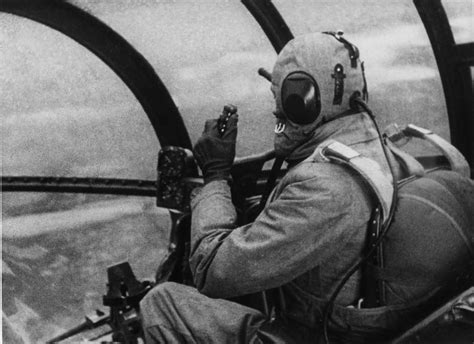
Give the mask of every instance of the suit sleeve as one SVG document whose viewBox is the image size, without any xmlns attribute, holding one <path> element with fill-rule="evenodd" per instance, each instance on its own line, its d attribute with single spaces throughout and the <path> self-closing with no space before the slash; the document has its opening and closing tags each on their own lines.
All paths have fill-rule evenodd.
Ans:
<svg viewBox="0 0 474 344">
<path fill-rule="evenodd" d="M 351 236 L 347 231 L 360 226 L 360 222 L 368 220 L 365 216 L 356 216 L 361 210 L 359 205 L 361 200 L 355 201 L 361 191 L 357 189 L 357 185 L 346 178 L 338 181 L 334 176 L 328 174 L 316 177 L 314 175 L 289 182 L 281 191 L 277 198 L 270 203 L 266 207 L 253 223 L 235 229 L 236 213 L 231 201 L 230 189 L 224 181 L 216 181 L 208 184 L 193 201 L 191 251 L 190 263 L 196 285 L 201 292 L 212 297 L 231 297 L 254 292 L 279 286 L 290 281 L 324 261 L 347 243 Z"/>
</svg>

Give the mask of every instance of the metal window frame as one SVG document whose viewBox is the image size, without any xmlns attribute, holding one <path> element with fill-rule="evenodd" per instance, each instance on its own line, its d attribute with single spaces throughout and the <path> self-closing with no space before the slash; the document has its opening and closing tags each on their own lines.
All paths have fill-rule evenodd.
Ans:
<svg viewBox="0 0 474 344">
<path fill-rule="evenodd" d="M 451 141 L 461 152 L 465 156 L 473 172 L 474 164 L 474 115 L 473 100 L 474 96 L 473 81 L 470 69 L 474 64 L 474 43 L 456 44 L 449 22 L 448 18 L 440 0 L 413 0 L 415 6 L 423 23 L 429 38 L 438 67 L 445 96 L 450 128 Z"/>
</svg>

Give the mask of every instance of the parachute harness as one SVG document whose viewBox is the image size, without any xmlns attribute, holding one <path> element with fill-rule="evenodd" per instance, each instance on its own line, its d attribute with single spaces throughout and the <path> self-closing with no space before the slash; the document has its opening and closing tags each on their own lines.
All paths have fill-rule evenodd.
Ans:
<svg viewBox="0 0 474 344">
<path fill-rule="evenodd" d="M 365 256 L 357 260 L 349 270 L 346 273 L 333 292 L 330 297 L 323 316 L 323 331 L 325 342 L 330 344 L 328 332 L 328 324 L 337 296 L 351 276 L 358 270 L 370 259 L 382 243 L 393 219 L 395 213 L 398 196 L 397 184 L 398 182 L 396 179 L 395 168 L 390 160 L 385 141 L 387 140 L 386 136 L 382 135 L 372 112 L 368 106 L 363 100 L 359 92 L 355 92 L 351 97 L 350 101 L 350 105 L 352 109 L 362 108 L 369 116 L 374 124 L 380 140 L 383 152 L 391 172 L 393 180 L 393 190 L 391 204 L 386 221 L 381 221 L 381 204 L 379 203 L 375 208 L 371 218 L 371 223 L 375 222 L 375 225 L 379 226 L 380 230 L 378 230 L 379 234 L 376 240 L 372 241 L 368 250 Z"/>
</svg>

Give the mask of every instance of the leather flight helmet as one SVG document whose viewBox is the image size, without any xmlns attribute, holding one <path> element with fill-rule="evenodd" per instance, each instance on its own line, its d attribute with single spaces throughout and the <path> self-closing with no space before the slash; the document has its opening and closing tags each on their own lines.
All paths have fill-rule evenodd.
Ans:
<svg viewBox="0 0 474 344">
<path fill-rule="evenodd" d="M 352 95 L 357 92 L 367 101 L 367 88 L 363 69 L 363 65 L 360 61 L 358 48 L 343 37 L 342 31 L 332 32 L 327 32 L 314 33 L 296 37 L 285 46 L 279 54 L 274 68 L 272 72 L 272 90 L 276 99 L 276 112 L 298 125 L 308 125 L 313 123 L 316 128 L 320 123 L 329 121 L 350 108 L 349 103 Z"/>
</svg>

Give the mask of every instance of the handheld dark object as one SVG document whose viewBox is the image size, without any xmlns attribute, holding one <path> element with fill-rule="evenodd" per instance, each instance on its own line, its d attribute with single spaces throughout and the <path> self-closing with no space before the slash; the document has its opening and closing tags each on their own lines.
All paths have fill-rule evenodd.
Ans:
<svg viewBox="0 0 474 344">
<path fill-rule="evenodd" d="M 237 107 L 233 105 L 229 104 L 228 104 L 224 106 L 223 111 L 218 120 L 218 128 L 220 136 L 222 137 L 227 127 L 228 120 L 229 120 L 231 115 L 237 113 Z"/>
</svg>

